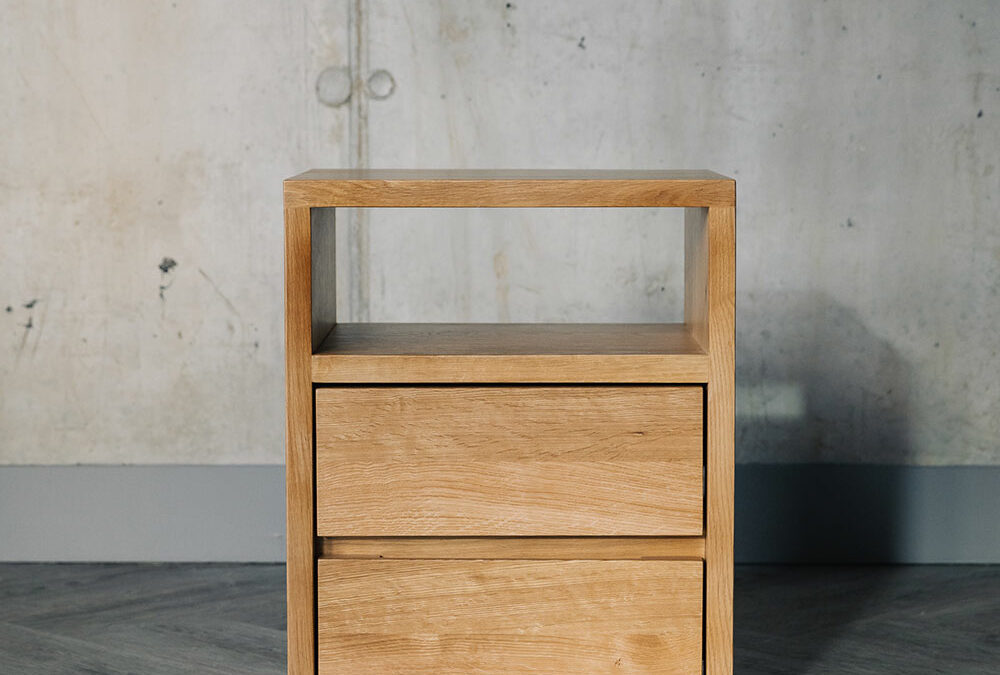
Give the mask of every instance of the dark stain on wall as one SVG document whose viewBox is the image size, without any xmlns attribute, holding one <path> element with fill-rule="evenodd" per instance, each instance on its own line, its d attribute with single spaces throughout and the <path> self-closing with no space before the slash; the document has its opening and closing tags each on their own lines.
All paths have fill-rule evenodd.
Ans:
<svg viewBox="0 0 1000 675">
<path fill-rule="evenodd" d="M 161 282 L 159 285 L 159 297 L 161 301 L 165 301 L 165 297 L 164 292 L 173 284 L 173 278 L 171 274 L 173 270 L 178 264 L 176 260 L 170 257 L 164 256 L 158 266 L 158 268 L 161 272 Z"/>
</svg>

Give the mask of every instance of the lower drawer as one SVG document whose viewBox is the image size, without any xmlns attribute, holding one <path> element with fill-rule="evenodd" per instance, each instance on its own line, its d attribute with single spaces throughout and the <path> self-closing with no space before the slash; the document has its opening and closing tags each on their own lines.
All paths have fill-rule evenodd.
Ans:
<svg viewBox="0 0 1000 675">
<path fill-rule="evenodd" d="M 674 560 L 615 561 L 405 560 L 319 560 L 318 565 L 318 653 L 320 674 L 347 673 L 686 673 L 702 672 L 702 561 Z"/>
</svg>

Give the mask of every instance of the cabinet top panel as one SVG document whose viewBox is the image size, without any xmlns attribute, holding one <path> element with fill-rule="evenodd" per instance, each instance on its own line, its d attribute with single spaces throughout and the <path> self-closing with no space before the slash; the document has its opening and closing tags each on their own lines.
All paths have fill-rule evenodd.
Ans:
<svg viewBox="0 0 1000 675">
<path fill-rule="evenodd" d="M 698 207 L 731 206 L 735 205 L 735 180 L 713 172 L 698 170 L 484 170 L 314 169 L 284 181 L 285 207 L 455 207 L 464 208 L 487 207 Z"/>
</svg>

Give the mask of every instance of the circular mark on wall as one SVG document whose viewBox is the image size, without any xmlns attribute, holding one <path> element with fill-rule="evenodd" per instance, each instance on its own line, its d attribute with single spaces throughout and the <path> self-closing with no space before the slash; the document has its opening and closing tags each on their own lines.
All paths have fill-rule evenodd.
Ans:
<svg viewBox="0 0 1000 675">
<path fill-rule="evenodd" d="M 395 82 L 391 74 L 383 68 L 372 73 L 369 77 L 367 82 L 367 86 L 369 94 L 373 99 L 380 100 L 388 98 L 394 92 L 395 86 Z"/>
<path fill-rule="evenodd" d="M 351 95 L 351 78 L 347 68 L 341 67 L 328 67 L 321 72 L 317 79 L 316 86 L 317 99 L 326 106 L 337 107 L 349 102 Z"/>
</svg>

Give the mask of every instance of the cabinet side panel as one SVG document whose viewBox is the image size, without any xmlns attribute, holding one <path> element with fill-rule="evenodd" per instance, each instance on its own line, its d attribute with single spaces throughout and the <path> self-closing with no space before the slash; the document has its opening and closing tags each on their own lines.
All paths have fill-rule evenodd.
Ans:
<svg viewBox="0 0 1000 675">
<path fill-rule="evenodd" d="M 684 321 L 693 336 L 704 349 L 708 349 L 708 237 L 707 218 L 708 208 L 686 208 L 685 213 L 685 257 L 684 262 L 685 276 Z"/>
<path fill-rule="evenodd" d="M 313 675 L 315 671 L 314 581 L 312 459 L 311 343 L 311 271 L 310 208 L 285 208 L 286 354 L 286 462 L 287 612 L 288 674 L 293 675 Z"/>
<path fill-rule="evenodd" d="M 312 336 L 311 345 L 313 352 L 317 349 L 336 322 L 336 267 L 335 230 L 336 210 L 332 208 L 312 208 L 311 213 L 311 324 Z"/>
<path fill-rule="evenodd" d="M 710 380 L 707 387 L 707 477 L 706 570 L 706 672 L 710 675 L 733 673 L 733 559 L 735 396 L 734 372 L 735 324 L 735 208 L 709 208 L 707 219 L 709 254 L 708 289 L 710 364 Z"/>
</svg>

